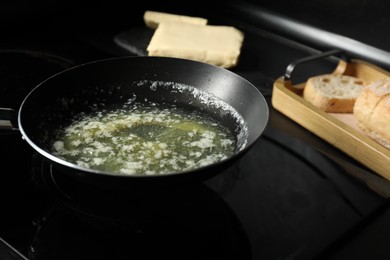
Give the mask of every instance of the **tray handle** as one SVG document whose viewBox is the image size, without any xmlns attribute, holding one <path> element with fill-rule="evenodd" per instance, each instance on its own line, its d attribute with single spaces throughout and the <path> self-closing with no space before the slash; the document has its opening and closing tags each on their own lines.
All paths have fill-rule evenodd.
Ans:
<svg viewBox="0 0 390 260">
<path fill-rule="evenodd" d="M 4 108 L 0 107 L 0 135 L 10 134 L 15 132 L 19 132 L 17 118 L 18 116 L 17 111 L 11 108 Z"/>
<path fill-rule="evenodd" d="M 337 55 L 341 58 L 337 67 L 333 72 L 333 74 L 339 74 L 337 75 L 343 74 L 347 66 L 347 64 L 350 60 L 346 53 L 344 51 L 340 50 L 332 50 L 324 52 L 314 55 L 299 59 L 296 60 L 289 64 L 286 69 L 283 79 L 284 81 L 284 85 L 291 90 L 299 94 L 302 90 L 302 86 L 298 87 L 294 86 L 292 83 L 291 79 L 294 69 L 298 66 L 302 64 L 321 59 L 331 56 Z"/>
</svg>

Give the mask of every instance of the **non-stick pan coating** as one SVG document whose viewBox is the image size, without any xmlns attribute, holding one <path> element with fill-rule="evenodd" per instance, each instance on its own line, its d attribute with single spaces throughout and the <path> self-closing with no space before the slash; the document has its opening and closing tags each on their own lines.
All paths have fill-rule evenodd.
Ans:
<svg viewBox="0 0 390 260">
<path fill-rule="evenodd" d="M 156 176 L 148 177 L 118 176 L 93 170 L 86 170 L 57 158 L 50 153 L 50 141 L 54 132 L 59 128 L 70 123 L 73 116 L 89 107 L 109 106 L 115 104 L 121 104 L 134 97 L 134 82 L 161 82 L 188 85 L 207 92 L 228 103 L 242 116 L 248 127 L 248 133 L 245 148 L 239 151 L 229 159 L 216 164 L 204 167 L 191 172 L 174 174 L 167 178 L 187 178 L 184 176 L 206 176 L 212 174 L 231 163 L 247 151 L 260 136 L 266 127 L 268 119 L 268 108 L 263 96 L 251 83 L 228 70 L 207 64 L 183 59 L 155 57 L 124 57 L 93 62 L 75 67 L 60 73 L 48 79 L 36 87 L 25 99 L 19 111 L 18 123 L 23 136 L 32 147 L 45 157 L 51 160 L 65 172 L 87 180 L 97 178 L 99 183 L 101 179 L 109 179 L 121 182 L 125 179 L 156 179 Z M 151 91 L 147 88 L 145 93 L 137 92 L 136 97 L 146 94 L 147 98 L 155 102 L 175 102 L 179 104 L 195 106 L 192 109 L 204 109 L 210 113 L 222 113 L 215 108 L 209 109 L 206 104 L 193 102 L 190 97 L 175 96 L 175 94 L 162 91 Z M 232 128 L 234 119 L 227 117 L 222 119 L 222 123 Z"/>
</svg>

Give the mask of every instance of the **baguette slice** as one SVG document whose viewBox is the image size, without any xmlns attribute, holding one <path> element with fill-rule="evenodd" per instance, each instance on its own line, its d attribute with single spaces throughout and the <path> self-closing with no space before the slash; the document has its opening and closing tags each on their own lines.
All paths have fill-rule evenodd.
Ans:
<svg viewBox="0 0 390 260">
<path fill-rule="evenodd" d="M 193 24 L 202 25 L 206 25 L 208 22 L 208 20 L 204 18 L 198 17 L 186 16 L 167 13 L 154 11 L 145 11 L 144 16 L 144 21 L 146 25 L 146 26 L 152 29 L 156 29 L 160 23 L 165 22 L 180 22 Z"/>
<path fill-rule="evenodd" d="M 389 149 L 390 149 L 390 79 L 384 79 L 380 80 L 374 81 L 364 88 L 361 94 L 356 100 L 353 113 L 358 126 L 370 137 L 380 144 Z"/>
<path fill-rule="evenodd" d="M 147 48 L 148 56 L 160 56 L 181 58 L 204 62 L 225 68 L 230 68 L 236 66 L 239 58 L 244 37 L 243 33 L 234 27 L 227 26 L 196 25 L 187 23 L 171 22 L 163 22 L 158 27 L 154 33 L 150 42 Z"/>
<path fill-rule="evenodd" d="M 337 75 L 327 74 L 325 75 L 321 75 L 309 78 L 306 83 L 303 92 L 303 97 L 317 107 L 326 112 L 337 113 L 353 113 L 353 108 L 356 100 L 364 87 L 364 82 L 361 80 L 355 77 L 344 75 Z"/>
</svg>

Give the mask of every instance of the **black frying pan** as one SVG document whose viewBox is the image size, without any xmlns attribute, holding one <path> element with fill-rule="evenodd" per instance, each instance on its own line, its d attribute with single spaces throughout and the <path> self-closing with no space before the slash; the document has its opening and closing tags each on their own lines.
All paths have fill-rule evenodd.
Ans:
<svg viewBox="0 0 390 260">
<path fill-rule="evenodd" d="M 53 76 L 40 84 L 30 92 L 21 105 L 18 115 L 18 127 L 24 139 L 41 155 L 52 162 L 54 167 L 60 172 L 73 177 L 78 180 L 108 187 L 127 187 L 131 185 L 142 188 L 144 184 L 154 186 L 179 183 L 185 181 L 202 180 L 220 172 L 229 166 L 250 149 L 263 132 L 268 122 L 268 106 L 263 96 L 256 87 L 243 78 L 228 70 L 204 63 L 181 59 L 156 57 L 122 57 L 93 62 L 71 68 Z M 242 146 L 229 158 L 220 162 L 190 171 L 154 176 L 124 176 L 81 167 L 58 158 L 49 152 L 55 130 L 70 123 L 73 116 L 82 111 L 86 113 L 90 110 L 125 102 L 135 96 L 139 102 L 146 99 L 155 102 L 166 102 L 205 111 L 234 131 L 239 137 L 238 144 Z M 226 102 L 241 114 L 247 125 L 247 132 L 243 136 L 240 127 L 232 116 L 226 114 L 221 107 L 211 106 L 193 95 L 172 91 L 172 87 L 178 84 L 188 85 L 200 90 L 205 91 Z M 164 82 L 156 88 L 150 88 L 150 84 L 138 84 L 142 82 Z"/>
</svg>

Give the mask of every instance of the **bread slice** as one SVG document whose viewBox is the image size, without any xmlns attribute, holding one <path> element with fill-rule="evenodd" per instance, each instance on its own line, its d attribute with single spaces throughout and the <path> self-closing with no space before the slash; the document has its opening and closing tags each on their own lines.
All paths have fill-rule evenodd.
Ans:
<svg viewBox="0 0 390 260">
<path fill-rule="evenodd" d="M 146 25 L 146 26 L 152 29 L 156 29 L 161 22 L 180 22 L 193 24 L 202 25 L 206 25 L 208 22 L 208 20 L 204 18 L 198 17 L 186 16 L 167 13 L 154 11 L 145 11 L 144 16 L 144 21 Z"/>
<path fill-rule="evenodd" d="M 353 113 L 356 120 L 357 124 L 366 134 L 377 142 L 389 149 L 390 149 L 390 79 L 382 79 L 370 83 L 367 87 L 365 87 L 355 102 Z"/>
<path fill-rule="evenodd" d="M 303 92 L 303 97 L 317 107 L 326 112 L 337 113 L 352 113 L 356 99 L 360 94 L 364 87 L 364 81 L 353 76 L 341 75 L 326 74 L 309 78 L 306 83 Z"/>
<path fill-rule="evenodd" d="M 148 56 L 160 56 L 181 58 L 204 62 L 226 68 L 230 68 L 236 66 L 238 62 L 244 38 L 244 34 L 239 30 L 230 26 L 221 26 L 199 25 L 177 22 L 162 22 L 155 31 L 147 48 Z"/>
</svg>

